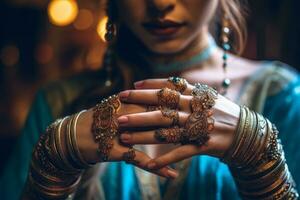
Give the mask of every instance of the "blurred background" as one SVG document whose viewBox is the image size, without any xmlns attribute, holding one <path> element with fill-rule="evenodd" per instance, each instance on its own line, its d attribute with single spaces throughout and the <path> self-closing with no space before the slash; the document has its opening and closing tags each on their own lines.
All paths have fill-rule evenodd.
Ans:
<svg viewBox="0 0 300 200">
<path fill-rule="evenodd" d="M 105 0 L 0 0 L 0 129 L 0 170 L 1 170 L 13 147 L 27 116 L 31 103 L 38 88 L 47 82 L 67 77 L 86 70 L 98 70 L 101 66 L 102 57 L 106 46 L 103 40 L 103 33 L 105 29 Z M 249 11 L 248 24 L 249 38 L 243 56 L 253 59 L 279 60 L 289 64 L 300 71 L 300 45 L 300 0 L 249 0 Z"/>
</svg>

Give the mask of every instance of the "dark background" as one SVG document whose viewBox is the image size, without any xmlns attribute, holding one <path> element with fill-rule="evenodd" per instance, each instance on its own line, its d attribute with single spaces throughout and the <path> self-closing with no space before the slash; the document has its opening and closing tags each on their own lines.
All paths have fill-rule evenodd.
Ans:
<svg viewBox="0 0 300 200">
<path fill-rule="evenodd" d="M 48 19 L 47 8 L 49 1 L 43 0 L 0 0 L 0 123 L 0 170 L 10 153 L 23 125 L 33 98 L 38 88 L 46 82 L 63 78 L 88 69 L 93 70 L 99 69 L 103 52 L 105 45 L 97 34 L 96 27 L 100 18 L 104 15 L 103 6 L 100 0 L 85 0 L 77 1 L 79 9 L 89 10 L 92 14 L 93 18 L 91 25 L 83 30 L 79 30 L 72 24 L 63 27 L 59 27 L 51 24 Z M 295 68 L 300 69 L 300 52 L 299 48 L 300 42 L 300 4 L 299 0 L 249 0 L 248 30 L 249 34 L 248 42 L 243 56 L 253 59 L 262 59 L 266 60 L 273 59 L 282 61 L 289 64 Z M 74 21 L 85 20 L 78 15 Z"/>
</svg>

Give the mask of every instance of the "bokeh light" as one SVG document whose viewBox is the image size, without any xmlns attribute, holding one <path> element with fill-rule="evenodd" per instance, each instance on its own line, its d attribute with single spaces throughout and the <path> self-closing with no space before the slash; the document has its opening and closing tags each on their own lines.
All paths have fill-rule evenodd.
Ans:
<svg viewBox="0 0 300 200">
<path fill-rule="evenodd" d="M 53 0 L 49 3 L 48 8 L 48 15 L 51 23 L 58 26 L 64 26 L 68 25 L 74 21 L 78 13 L 78 6 L 76 1 L 74 0 Z"/>
<path fill-rule="evenodd" d="M 97 43 L 92 48 L 91 47 L 87 53 L 86 58 L 86 63 L 85 63 L 87 67 L 88 68 L 92 70 L 97 70 L 102 67 L 102 61 L 103 57 L 102 54 L 104 53 L 105 49 L 101 43 Z"/>
<path fill-rule="evenodd" d="M 12 45 L 7 45 L 9 46 L 6 46 L 1 50 L 0 55 L 1 62 L 6 66 L 9 67 L 16 65 L 19 61 L 20 54 L 19 50 L 16 46 Z"/>
<path fill-rule="evenodd" d="M 53 58 L 54 54 L 52 46 L 48 43 L 44 42 L 45 43 L 41 43 L 37 46 L 35 54 L 35 57 L 38 64 L 48 64 Z"/>
<path fill-rule="evenodd" d="M 97 26 L 97 32 L 100 38 L 105 42 L 106 40 L 105 41 L 106 26 L 108 19 L 108 17 L 106 16 L 101 19 L 100 20 Z"/>
<path fill-rule="evenodd" d="M 85 30 L 91 27 L 94 21 L 92 12 L 90 10 L 86 9 L 80 9 L 77 17 L 75 21 L 74 22 L 74 27 L 78 30 Z"/>
</svg>

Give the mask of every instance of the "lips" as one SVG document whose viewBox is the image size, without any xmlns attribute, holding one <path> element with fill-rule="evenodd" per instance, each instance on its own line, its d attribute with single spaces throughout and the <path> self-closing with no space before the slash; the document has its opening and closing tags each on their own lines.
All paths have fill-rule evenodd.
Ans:
<svg viewBox="0 0 300 200">
<path fill-rule="evenodd" d="M 142 24 L 145 29 L 153 35 L 158 36 L 165 36 L 163 37 L 171 36 L 178 32 L 182 27 L 186 25 L 185 23 L 177 22 L 170 20 L 154 20 Z"/>
</svg>

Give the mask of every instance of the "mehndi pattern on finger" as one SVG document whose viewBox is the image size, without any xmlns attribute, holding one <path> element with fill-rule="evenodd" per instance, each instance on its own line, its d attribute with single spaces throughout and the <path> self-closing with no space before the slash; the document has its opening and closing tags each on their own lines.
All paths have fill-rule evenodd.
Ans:
<svg viewBox="0 0 300 200">
<path fill-rule="evenodd" d="M 136 155 L 135 150 L 133 147 L 130 147 L 128 151 L 124 153 L 123 152 L 122 159 L 123 160 L 127 163 L 134 164 L 138 163 L 137 162 L 135 159 Z"/>
<path fill-rule="evenodd" d="M 117 134 L 119 125 L 117 119 L 116 113 L 117 113 L 121 106 L 121 103 L 118 96 L 117 95 L 113 95 L 108 98 L 103 100 L 98 104 L 94 107 L 93 112 L 94 110 L 93 117 L 92 131 L 94 138 L 94 139 L 98 144 L 98 151 L 100 159 L 100 161 L 104 162 L 108 160 L 110 151 L 113 147 L 113 140 Z"/>
<path fill-rule="evenodd" d="M 171 83 L 174 87 L 175 90 L 181 93 L 183 93 L 187 88 L 187 84 L 188 84 L 186 80 L 187 79 L 185 79 L 178 77 L 169 77 L 167 81 Z"/>
</svg>

